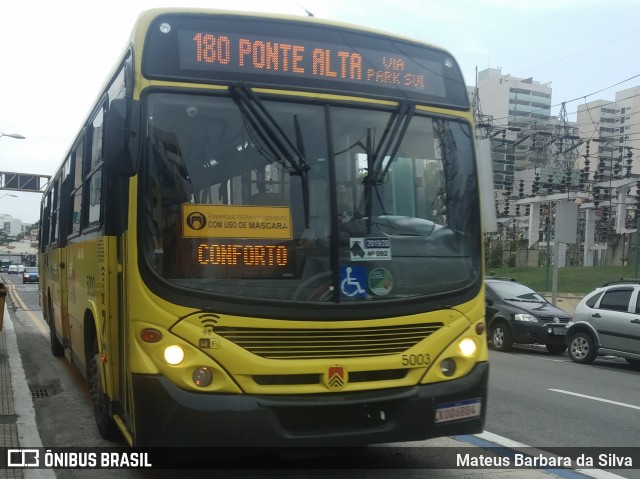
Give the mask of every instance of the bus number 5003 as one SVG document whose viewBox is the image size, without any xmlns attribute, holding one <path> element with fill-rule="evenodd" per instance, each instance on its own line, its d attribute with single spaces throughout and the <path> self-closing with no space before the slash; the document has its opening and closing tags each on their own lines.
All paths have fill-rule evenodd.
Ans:
<svg viewBox="0 0 640 479">
<path fill-rule="evenodd" d="M 430 354 L 406 354 L 402 356 L 402 365 L 407 366 L 415 366 L 426 365 L 430 364 Z"/>
</svg>

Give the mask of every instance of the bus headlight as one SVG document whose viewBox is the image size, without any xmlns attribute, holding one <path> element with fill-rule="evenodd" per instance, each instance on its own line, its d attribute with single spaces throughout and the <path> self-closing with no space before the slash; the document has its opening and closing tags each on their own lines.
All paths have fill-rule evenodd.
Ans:
<svg viewBox="0 0 640 479">
<path fill-rule="evenodd" d="M 164 352 L 164 357 L 167 363 L 174 366 L 180 364 L 184 358 L 184 351 L 180 346 L 176 345 L 171 345 L 166 348 Z"/>
<path fill-rule="evenodd" d="M 204 366 L 200 366 L 195 369 L 192 375 L 192 380 L 197 386 L 204 387 L 208 386 L 212 382 L 213 376 L 211 371 L 208 367 Z"/>
<path fill-rule="evenodd" d="M 465 338 L 459 343 L 459 348 L 462 355 L 466 357 L 471 357 L 475 354 L 477 347 L 475 341 L 470 338 Z"/>
</svg>

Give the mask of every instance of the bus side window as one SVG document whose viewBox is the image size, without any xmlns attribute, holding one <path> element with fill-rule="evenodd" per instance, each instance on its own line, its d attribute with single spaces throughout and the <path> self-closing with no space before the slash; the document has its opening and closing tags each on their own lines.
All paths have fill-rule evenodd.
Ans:
<svg viewBox="0 0 640 479">
<path fill-rule="evenodd" d="M 91 146 L 90 165 L 88 173 L 88 226 L 98 225 L 101 219 L 102 207 L 102 176 L 103 154 L 103 132 L 104 108 L 101 108 L 92 122 L 91 135 Z"/>
</svg>

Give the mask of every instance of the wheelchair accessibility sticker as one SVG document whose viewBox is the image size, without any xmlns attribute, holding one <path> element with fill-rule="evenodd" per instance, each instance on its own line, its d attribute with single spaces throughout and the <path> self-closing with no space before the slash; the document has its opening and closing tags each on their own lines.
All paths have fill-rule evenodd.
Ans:
<svg viewBox="0 0 640 479">
<path fill-rule="evenodd" d="M 363 298 L 367 296 L 366 286 L 367 284 L 367 270 L 365 267 L 357 266 L 349 266 L 341 265 L 339 273 L 340 275 L 340 292 L 342 297 L 359 298 Z"/>
</svg>

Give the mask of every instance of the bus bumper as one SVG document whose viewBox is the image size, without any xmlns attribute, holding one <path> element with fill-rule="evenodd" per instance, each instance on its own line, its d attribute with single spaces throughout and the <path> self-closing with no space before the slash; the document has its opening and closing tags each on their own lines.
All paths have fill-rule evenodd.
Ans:
<svg viewBox="0 0 640 479">
<path fill-rule="evenodd" d="M 288 396 L 270 395 L 243 395 L 195 393 L 179 389 L 162 376 L 134 374 L 132 378 L 135 409 L 134 447 L 350 447 L 370 444 L 420 440 L 436 437 L 482 433 L 485 418 L 489 365 L 479 362 L 470 374 L 462 378 L 441 383 L 359 392 Z M 477 416 L 436 423 L 436 405 L 464 402 L 478 398 L 481 402 L 481 412 Z"/>
</svg>

